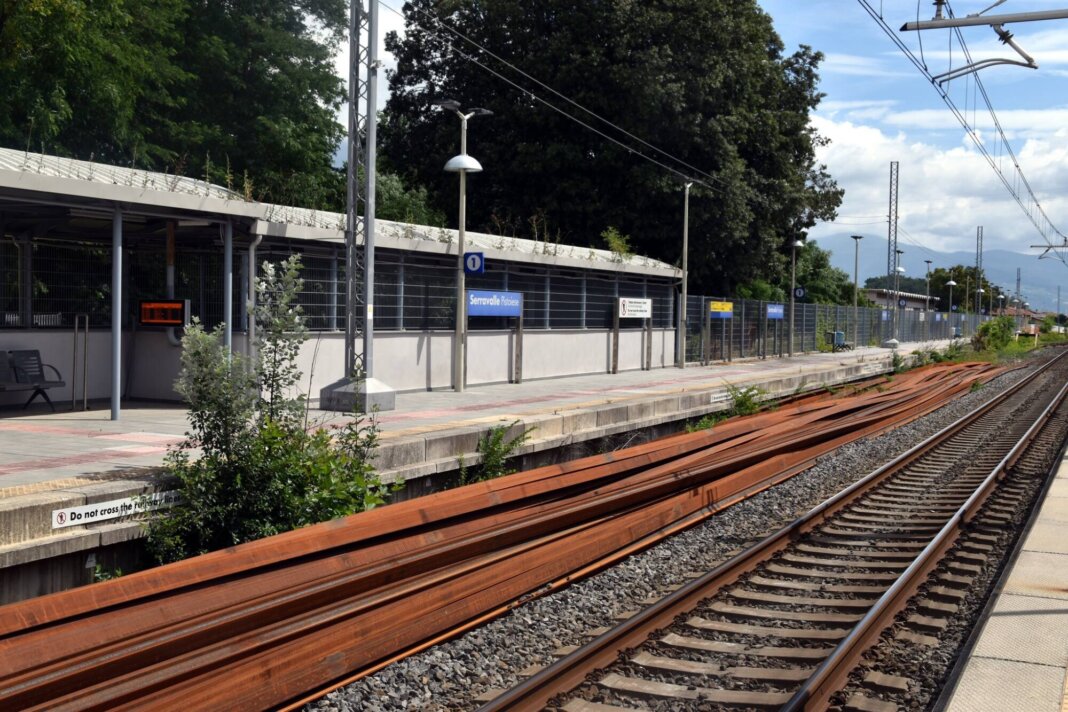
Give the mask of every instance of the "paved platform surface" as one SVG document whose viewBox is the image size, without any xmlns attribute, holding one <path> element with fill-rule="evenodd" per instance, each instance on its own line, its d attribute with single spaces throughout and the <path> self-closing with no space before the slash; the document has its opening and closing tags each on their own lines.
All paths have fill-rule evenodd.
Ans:
<svg viewBox="0 0 1068 712">
<path fill-rule="evenodd" d="M 948 712 L 1068 712 L 1068 459 L 1067 455 L 1062 461 L 1053 484 L 1041 506 L 1037 520 L 1029 533 L 984 627 L 947 708 Z"/>
<path fill-rule="evenodd" d="M 790 374 L 818 373 L 827 368 L 886 359 L 890 350 L 870 347 L 850 352 L 797 355 L 792 358 L 759 360 L 698 366 L 570 377 L 521 383 L 470 387 L 462 393 L 440 391 L 397 394 L 396 410 L 378 415 L 383 446 L 410 436 L 568 412 L 579 412 L 598 406 L 703 390 L 731 384 L 758 384 Z M 124 403 L 120 422 L 111 421 L 108 403 L 100 401 L 84 412 L 71 412 L 60 405 L 57 414 L 42 406 L 28 410 L 0 409 L 0 499 L 115 479 L 135 479 L 159 467 L 168 448 L 182 441 L 187 426 L 186 409 L 176 405 L 135 402 Z M 313 423 L 338 422 L 343 416 L 312 409 L 310 416 Z M 899 351 L 907 354 L 921 345 L 902 344 Z"/>
</svg>

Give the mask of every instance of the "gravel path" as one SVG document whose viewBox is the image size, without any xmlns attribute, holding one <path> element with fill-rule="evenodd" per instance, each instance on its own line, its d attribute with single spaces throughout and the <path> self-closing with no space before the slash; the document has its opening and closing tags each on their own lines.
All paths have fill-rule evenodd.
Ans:
<svg viewBox="0 0 1068 712">
<path fill-rule="evenodd" d="M 819 459 L 812 468 L 606 571 L 546 597 L 536 599 L 502 617 L 449 642 L 399 662 L 311 704 L 307 709 L 323 711 L 382 712 L 398 710 L 469 710 L 479 707 L 478 697 L 491 690 L 512 687 L 521 680 L 519 673 L 532 665 L 549 665 L 557 648 L 586 642 L 585 631 L 613 624 L 615 615 L 642 607 L 642 600 L 665 593 L 670 586 L 685 583 L 689 572 L 708 570 L 743 546 L 776 529 L 966 413 L 1024 375 L 1020 370 L 1004 375 L 926 417 L 879 437 L 861 439 Z"/>
</svg>

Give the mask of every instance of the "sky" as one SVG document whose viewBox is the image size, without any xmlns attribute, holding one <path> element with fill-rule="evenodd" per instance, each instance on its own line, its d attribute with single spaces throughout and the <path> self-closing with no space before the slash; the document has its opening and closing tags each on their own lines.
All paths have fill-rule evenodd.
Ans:
<svg viewBox="0 0 1068 712">
<path fill-rule="evenodd" d="M 899 161 L 899 243 L 904 250 L 975 251 L 976 226 L 984 226 L 984 247 L 1039 254 L 1028 247 L 1045 241 L 985 161 L 940 96 L 856 0 L 760 0 L 788 49 L 807 43 L 827 56 L 821 68 L 821 89 L 826 95 L 812 119 L 813 126 L 832 142 L 818 153 L 846 194 L 837 221 L 813 229 L 812 238 L 848 233 L 886 236 L 890 161 Z M 1017 43 L 1035 58 L 1039 68 L 995 67 L 982 70 L 979 76 L 1027 180 L 1053 224 L 1068 235 L 1068 20 L 1009 24 Z M 904 22 L 933 17 L 931 0 L 871 0 L 898 36 L 918 55 L 921 41 L 928 68 L 935 75 L 961 63 L 960 45 L 950 45 L 950 31 L 896 32 Z M 951 82 L 948 92 L 980 130 L 984 140 L 1009 171 L 989 117 L 969 78 Z M 973 58 L 997 57 L 1018 58 L 1011 49 L 1002 45 L 988 26 L 962 29 Z M 1068 0 L 1010 0 L 986 14 L 992 15 L 1067 8 Z M 985 10 L 994 0 L 957 0 L 952 7 L 958 17 Z"/>
<path fill-rule="evenodd" d="M 919 274 L 931 252 L 975 252 L 976 226 L 984 227 L 984 248 L 1008 250 L 1038 258 L 1030 246 L 1046 242 L 985 160 L 929 81 L 914 67 L 857 0 L 757 0 L 771 18 L 789 53 L 804 43 L 825 54 L 820 87 L 825 96 L 812 118 L 812 127 L 831 141 L 817 155 L 846 194 L 836 222 L 817 225 L 808 236 L 823 244 L 849 244 L 850 233 L 886 241 L 890 162 L 899 161 L 899 246 L 906 251 L 903 264 L 911 274 Z M 1008 25 L 1017 43 L 1037 60 L 1038 70 L 1009 66 L 984 69 L 979 76 L 1026 179 L 1056 229 L 1068 236 L 1068 19 Z M 961 51 L 947 30 L 897 32 L 904 22 L 933 17 L 932 0 L 869 0 L 897 35 L 916 55 L 921 55 L 933 75 L 961 64 Z M 1014 173 L 972 78 L 949 82 L 947 91 L 972 122 L 1007 175 Z M 1019 59 L 1011 49 L 1001 44 L 989 26 L 961 29 L 973 58 L 1001 57 Z M 1068 8 L 1068 0 L 1010 0 L 985 14 L 990 15 Z M 387 8 L 399 8 L 402 0 L 384 0 L 380 7 L 380 35 L 390 30 L 403 31 L 403 19 Z M 957 0 L 951 4 L 957 17 L 983 11 L 995 0 Z M 378 103 L 383 107 L 388 87 L 382 73 Z M 395 67 L 394 59 L 381 49 L 385 69 Z M 338 57 L 339 72 L 344 73 L 348 56 Z"/>
</svg>

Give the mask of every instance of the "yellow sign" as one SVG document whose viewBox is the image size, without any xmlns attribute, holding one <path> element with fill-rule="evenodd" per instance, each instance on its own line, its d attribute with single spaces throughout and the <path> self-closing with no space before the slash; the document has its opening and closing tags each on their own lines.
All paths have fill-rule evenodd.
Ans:
<svg viewBox="0 0 1068 712">
<path fill-rule="evenodd" d="M 710 312 L 733 312 L 733 302 L 726 302 L 712 301 L 710 304 Z"/>
</svg>

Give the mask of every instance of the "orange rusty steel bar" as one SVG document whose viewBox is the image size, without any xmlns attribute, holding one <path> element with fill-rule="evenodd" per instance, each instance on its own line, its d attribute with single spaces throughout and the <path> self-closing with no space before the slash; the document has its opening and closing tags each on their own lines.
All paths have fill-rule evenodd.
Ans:
<svg viewBox="0 0 1068 712">
<path fill-rule="evenodd" d="M 552 582 L 605 561 L 704 509 L 775 476 L 774 469 L 793 469 L 833 445 L 879 429 L 875 416 L 861 417 L 862 403 L 896 423 L 908 417 L 908 408 L 934 409 L 936 402 L 995 374 L 987 367 L 965 367 L 955 374 L 946 369 L 898 378 L 887 391 L 848 398 L 803 400 L 795 407 L 722 424 L 712 432 L 681 435 L 615 453 L 536 470 L 395 505 L 101 584 L 0 608 L 0 700 L 53 707 L 64 702 L 83 708 L 104 708 L 176 700 L 187 706 L 217 706 L 222 700 L 274 707 L 326 686 L 474 620 Z M 805 435 L 804 446 L 797 452 L 797 435 Z"/>
<path fill-rule="evenodd" d="M 559 660 L 480 708 L 480 712 L 540 710 L 555 696 L 580 684 L 590 673 L 615 661 L 620 651 L 643 643 L 650 633 L 669 624 L 681 611 L 688 610 L 714 590 L 727 586 L 759 563 L 769 559 L 802 534 L 813 529 L 885 479 L 888 475 L 914 461 L 936 444 L 951 437 L 965 427 L 965 418 L 951 425 L 922 442 L 744 552 L 701 577 L 692 581 L 624 623 L 596 638 L 566 657 Z M 969 423 L 988 412 L 1012 393 L 1011 388 L 972 411 L 966 418 Z M 1032 376 L 1019 383 L 1018 387 L 1031 380 Z M 822 709 L 817 703 L 810 709 Z"/>
</svg>

